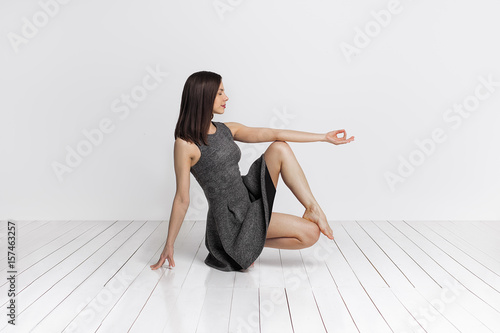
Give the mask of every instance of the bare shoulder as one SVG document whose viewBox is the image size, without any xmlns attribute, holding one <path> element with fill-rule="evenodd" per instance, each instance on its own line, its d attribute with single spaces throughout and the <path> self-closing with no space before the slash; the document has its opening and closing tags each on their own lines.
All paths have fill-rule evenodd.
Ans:
<svg viewBox="0 0 500 333">
<path fill-rule="evenodd" d="M 246 127 L 242 124 L 237 122 L 225 122 L 227 123 L 223 123 L 231 130 L 233 137 L 234 137 L 238 130 L 244 127 Z"/>
<path fill-rule="evenodd" d="M 174 159 L 190 160 L 189 161 L 190 166 L 194 165 L 200 159 L 201 153 L 198 147 L 193 143 L 185 140 L 181 138 L 176 138 L 174 145 Z"/>
</svg>

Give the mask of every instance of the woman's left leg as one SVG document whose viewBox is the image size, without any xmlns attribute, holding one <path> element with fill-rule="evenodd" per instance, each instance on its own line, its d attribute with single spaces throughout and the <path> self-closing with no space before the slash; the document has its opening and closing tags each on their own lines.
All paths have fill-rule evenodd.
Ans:
<svg viewBox="0 0 500 333">
<path fill-rule="evenodd" d="M 272 212 L 271 219 L 268 229 L 265 245 L 267 247 L 282 249 L 300 249 L 309 247 L 316 243 L 320 236 L 320 230 L 318 226 L 310 221 L 300 217 L 284 213 Z"/>
<path fill-rule="evenodd" d="M 312 193 L 303 171 L 289 145 L 284 141 L 274 141 L 268 148 L 264 154 L 265 161 L 269 171 L 270 175 L 275 187 L 276 187 L 280 173 L 284 182 L 306 209 L 302 218 L 287 214 L 289 220 L 300 219 L 297 221 L 310 221 L 315 223 L 322 233 L 324 233 L 328 238 L 333 239 L 333 233 L 329 225 L 325 215 Z M 286 231 L 286 227 L 277 226 L 276 231 Z M 301 227 L 303 224 L 294 224 L 287 227 Z M 273 216 L 271 216 L 270 227 L 273 223 Z M 277 217 L 280 221 L 285 218 Z"/>
</svg>

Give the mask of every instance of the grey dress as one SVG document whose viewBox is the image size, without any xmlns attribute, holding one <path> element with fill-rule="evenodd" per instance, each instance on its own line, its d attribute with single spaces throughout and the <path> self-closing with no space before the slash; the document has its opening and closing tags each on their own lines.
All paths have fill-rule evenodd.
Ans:
<svg viewBox="0 0 500 333">
<path fill-rule="evenodd" d="M 263 249 L 270 219 L 275 192 L 275 188 L 270 177 L 263 154 L 252 163 L 247 174 L 242 177 L 238 163 L 241 157 L 241 152 L 234 140 L 230 130 L 223 122 L 212 122 L 216 128 L 216 132 L 208 135 L 208 145 L 196 145 L 200 148 L 201 156 L 198 162 L 191 168 L 191 172 L 202 188 L 208 202 L 208 212 L 206 222 L 205 244 L 209 252 L 205 260 L 206 264 L 214 268 L 224 271 L 234 271 L 248 268 L 258 257 Z"/>
</svg>

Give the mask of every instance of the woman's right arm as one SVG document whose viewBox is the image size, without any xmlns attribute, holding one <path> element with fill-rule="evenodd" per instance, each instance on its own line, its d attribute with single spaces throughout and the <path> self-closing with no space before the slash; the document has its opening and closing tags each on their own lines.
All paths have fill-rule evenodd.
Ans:
<svg viewBox="0 0 500 333">
<path fill-rule="evenodd" d="M 177 138 L 174 145 L 174 164 L 176 179 L 176 192 L 173 201 L 170 217 L 167 239 L 162 253 L 157 263 L 149 267 L 154 270 L 162 266 L 167 259 L 170 267 L 175 267 L 175 263 L 173 258 L 174 246 L 175 241 L 189 206 L 190 173 L 192 153 L 192 148 L 186 141 Z"/>
</svg>

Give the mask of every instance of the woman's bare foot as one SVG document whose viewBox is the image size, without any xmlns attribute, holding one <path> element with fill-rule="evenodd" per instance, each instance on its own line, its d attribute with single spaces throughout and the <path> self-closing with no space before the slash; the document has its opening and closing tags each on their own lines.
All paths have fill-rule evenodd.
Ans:
<svg viewBox="0 0 500 333">
<path fill-rule="evenodd" d="M 306 209 L 306 210 L 302 218 L 306 219 L 317 224 L 321 232 L 330 239 L 334 240 L 333 232 L 328 223 L 326 216 L 319 205 L 315 205 Z"/>
</svg>

